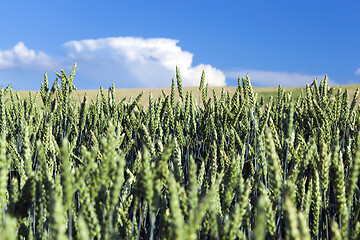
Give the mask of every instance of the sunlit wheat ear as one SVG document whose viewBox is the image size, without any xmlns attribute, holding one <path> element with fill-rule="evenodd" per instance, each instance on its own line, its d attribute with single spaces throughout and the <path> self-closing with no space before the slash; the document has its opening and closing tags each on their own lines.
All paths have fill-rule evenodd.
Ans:
<svg viewBox="0 0 360 240">
<path fill-rule="evenodd" d="M 5 100 L 5 92 L 3 88 L 4 87 L 1 87 L 0 92 L 0 134 L 4 134 L 6 127 L 6 117 Z"/>
<path fill-rule="evenodd" d="M 266 158 L 268 159 L 269 165 L 269 170 L 268 168 L 269 174 L 269 181 L 271 192 L 272 197 L 272 201 L 276 204 L 280 195 L 282 183 L 281 177 L 282 173 L 282 171 L 279 159 L 275 149 L 275 146 L 271 132 L 268 128 L 266 131 Z"/>
<path fill-rule="evenodd" d="M 259 202 L 261 197 L 262 201 L 261 205 L 265 208 L 263 209 L 266 210 L 266 229 L 268 232 L 270 236 L 274 237 L 276 233 L 276 213 L 273 209 L 273 206 L 271 201 L 269 198 L 269 191 L 264 187 L 266 186 L 262 185 L 258 188 L 260 188 L 260 195 Z"/>
<path fill-rule="evenodd" d="M 180 74 L 180 70 L 177 66 L 176 69 L 176 76 L 177 82 L 178 92 L 180 97 L 183 102 L 184 102 L 184 94 L 183 90 L 181 77 Z"/>
<path fill-rule="evenodd" d="M 360 222 L 357 222 L 354 228 L 350 230 L 351 232 L 350 238 L 357 239 L 359 238 L 360 234 Z"/>
<path fill-rule="evenodd" d="M 60 239 L 67 239 L 66 234 L 66 222 L 64 212 L 64 207 L 61 200 L 58 196 L 59 194 L 60 196 L 60 190 L 55 188 L 51 193 L 49 205 L 49 210 L 50 234 L 53 236 L 57 236 L 59 240 Z M 57 181 L 56 187 L 60 185 L 60 181 Z"/>
<path fill-rule="evenodd" d="M 320 186 L 322 190 L 323 199 L 326 210 L 329 204 L 328 194 L 329 186 L 329 172 L 331 161 L 331 155 L 332 154 L 328 153 L 328 148 L 323 138 L 320 141 L 320 166 L 319 170 L 320 182 Z"/>
<path fill-rule="evenodd" d="M 285 215 L 286 223 L 286 232 L 287 238 L 292 239 L 302 239 L 299 237 L 301 237 L 299 229 L 299 225 L 298 220 L 296 216 L 296 209 L 293 204 L 291 200 L 287 197 L 286 196 L 284 203 L 284 207 L 283 205 Z"/>
<path fill-rule="evenodd" d="M 106 228 L 109 233 L 113 231 L 114 229 L 114 223 L 113 225 L 114 219 L 114 214 L 116 217 L 116 207 L 119 201 L 121 194 L 121 189 L 123 185 L 125 179 L 124 178 L 124 173 L 125 161 L 124 156 L 118 156 L 114 164 L 115 166 L 115 171 L 113 179 L 113 184 L 111 188 L 110 189 L 110 198 L 107 215 L 106 218 Z"/>
<path fill-rule="evenodd" d="M 342 238 L 346 238 L 348 234 L 348 217 L 349 219 L 348 212 L 348 208 L 346 204 L 346 199 L 344 173 L 344 168 L 342 156 L 340 149 L 339 143 L 337 142 L 333 150 L 332 156 L 331 167 L 331 174 L 330 176 L 333 181 L 333 185 L 336 202 L 336 210 L 338 214 L 338 220 L 340 227 Z"/>
<path fill-rule="evenodd" d="M 7 202 L 7 185 L 8 179 L 9 163 L 8 159 L 6 155 L 6 141 L 5 136 L 4 134 L 0 136 L 0 209 L 1 213 L 0 220 L 0 226 L 5 224 L 6 220 L 5 217 L 5 213 Z"/>
<path fill-rule="evenodd" d="M 89 237 L 90 236 L 88 227 L 84 218 L 83 215 L 81 215 L 78 217 L 77 224 L 77 228 L 79 231 L 78 235 L 78 239 L 88 239 Z"/>
<path fill-rule="evenodd" d="M 200 93 L 202 91 L 204 87 L 205 77 L 205 71 L 203 71 L 202 74 L 200 83 L 199 88 Z"/>
<path fill-rule="evenodd" d="M 72 229 L 72 206 L 74 189 L 72 188 L 73 184 L 73 181 L 71 171 L 69 147 L 69 144 L 67 139 L 65 139 L 62 146 L 61 151 L 61 161 L 62 159 L 61 166 L 61 182 L 63 194 L 63 204 L 61 204 L 68 216 L 68 228 L 69 234 L 71 233 Z M 59 203 L 54 203 L 57 204 Z"/>
<path fill-rule="evenodd" d="M 184 228 L 184 216 L 183 216 L 180 208 L 180 204 L 178 196 L 178 185 L 174 178 L 173 178 L 171 174 L 168 180 L 168 183 L 170 199 L 171 208 L 170 208 L 172 219 L 173 228 L 172 231 L 172 239 L 182 239 L 185 235 Z"/>
<path fill-rule="evenodd" d="M 338 223 L 334 220 L 332 220 L 331 223 L 331 235 L 333 239 L 345 239 L 342 236 L 341 231 L 340 231 Z"/>
<path fill-rule="evenodd" d="M 6 221 L 0 228 L 0 239 L 12 240 L 16 240 L 17 238 L 15 233 L 17 232 L 18 226 L 16 219 L 9 215 L 5 215 L 3 216 L 6 220 Z"/>
<path fill-rule="evenodd" d="M 145 149 L 144 147 L 142 161 L 142 166 L 139 175 L 137 189 L 139 196 L 141 196 L 147 201 L 152 201 L 154 192 L 153 191 L 153 184 L 154 178 L 152 170 L 150 164 L 151 159 L 150 158 L 149 152 L 146 147 Z"/>
<path fill-rule="evenodd" d="M 317 170 L 315 168 L 314 172 L 313 181 L 312 187 L 313 186 L 312 190 L 311 203 L 310 209 L 311 213 L 310 217 L 311 225 L 310 225 L 312 236 L 315 237 L 318 235 L 319 227 L 320 212 L 321 202 L 320 183 L 319 175 Z"/>
<path fill-rule="evenodd" d="M 254 232 L 254 236 L 256 236 L 256 239 L 266 239 L 266 235 L 267 231 L 264 229 L 267 229 L 267 215 L 266 217 L 267 209 L 267 204 L 266 200 L 264 196 L 260 196 L 258 200 L 257 207 L 257 215 L 255 228 Z"/>
<path fill-rule="evenodd" d="M 357 187 L 359 173 L 360 157 L 360 134 L 358 134 L 358 137 L 356 143 L 355 155 L 353 159 L 353 161 L 348 178 L 347 179 L 346 188 L 346 192 L 347 206 L 351 208 L 354 196 L 354 192 L 356 187 Z"/>
</svg>

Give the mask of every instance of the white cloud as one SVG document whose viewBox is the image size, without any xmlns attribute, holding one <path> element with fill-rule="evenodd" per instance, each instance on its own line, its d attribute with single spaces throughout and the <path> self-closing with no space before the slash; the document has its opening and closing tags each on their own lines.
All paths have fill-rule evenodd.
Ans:
<svg viewBox="0 0 360 240">
<path fill-rule="evenodd" d="M 272 86 L 277 86 L 280 84 L 285 87 L 303 87 L 307 84 L 311 84 L 316 77 L 319 83 L 325 76 L 325 74 L 314 74 L 314 75 L 298 73 L 280 72 L 272 71 L 250 70 L 243 70 L 239 71 L 230 71 L 225 74 L 229 78 L 233 78 L 244 77 L 248 75 L 251 81 L 252 85 L 257 86 L 267 87 Z M 328 84 L 335 85 L 336 83 L 332 81 L 328 77 Z"/>
<path fill-rule="evenodd" d="M 120 83 L 125 87 L 130 86 L 142 86 L 150 87 L 169 86 L 171 82 L 171 78 L 175 76 L 175 66 L 179 67 L 184 86 L 196 86 L 199 84 L 202 72 L 204 69 L 206 74 L 206 82 L 213 86 L 226 86 L 225 75 L 221 70 L 215 68 L 210 65 L 200 64 L 196 66 L 192 66 L 193 58 L 193 54 L 183 50 L 177 44 L 177 40 L 162 38 L 152 38 L 148 39 L 133 37 L 114 37 L 110 38 L 92 39 L 66 42 L 64 45 L 68 52 L 69 57 L 78 63 L 79 70 L 93 80 L 101 83 L 110 84 L 111 82 Z"/>
<path fill-rule="evenodd" d="M 25 69 L 37 69 L 42 70 L 49 67 L 55 67 L 56 65 L 54 60 L 49 56 L 45 53 L 41 51 L 37 51 L 27 48 L 23 42 L 19 42 L 10 50 L 0 50 L 0 69 L 12 69 L 16 68 Z"/>
<path fill-rule="evenodd" d="M 5 83 L 4 79 L 13 79 L 17 76 L 22 79 L 26 76 L 27 85 L 21 88 L 28 88 L 41 82 L 41 74 L 33 77 L 34 81 L 30 84 L 30 73 L 50 71 L 49 72 L 63 68 L 68 72 L 76 61 L 78 66 L 75 85 L 82 89 L 98 88 L 99 86 L 108 87 L 113 83 L 119 88 L 148 87 L 163 87 L 171 85 L 171 78 L 175 77 L 175 67 L 179 66 L 184 86 L 199 86 L 202 71 L 205 70 L 206 76 L 206 82 L 213 86 L 226 86 L 225 76 L 233 80 L 239 77 L 244 77 L 248 74 L 254 86 L 276 86 L 280 84 L 287 87 L 296 86 L 302 87 L 313 82 L 314 78 L 323 79 L 325 74 L 309 74 L 273 71 L 251 70 L 237 70 L 224 72 L 208 64 L 193 65 L 193 53 L 183 50 L 178 44 L 178 40 L 163 38 L 152 38 L 146 39 L 138 37 L 115 37 L 111 38 L 89 39 L 75 41 L 69 41 L 64 44 L 67 55 L 61 58 L 50 56 L 43 52 L 30 49 L 22 42 L 17 43 L 11 50 L 0 50 L 0 70 L 8 70 L 0 72 L 1 83 Z M 13 86 L 19 86 L 26 83 L 20 80 Z M 355 75 L 360 75 L 360 68 L 355 71 Z M 337 84 L 328 79 L 330 85 Z"/>
<path fill-rule="evenodd" d="M 355 75 L 360 75 L 360 68 L 355 71 Z"/>
</svg>

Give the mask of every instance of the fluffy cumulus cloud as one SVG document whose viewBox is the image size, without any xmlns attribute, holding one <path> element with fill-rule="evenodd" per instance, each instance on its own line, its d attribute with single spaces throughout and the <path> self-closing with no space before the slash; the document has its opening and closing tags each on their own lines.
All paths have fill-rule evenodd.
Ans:
<svg viewBox="0 0 360 240">
<path fill-rule="evenodd" d="M 13 69 L 36 69 L 41 70 L 49 67 L 53 67 L 56 65 L 54 60 L 49 56 L 45 53 L 41 51 L 37 51 L 27 48 L 23 42 L 19 42 L 12 49 L 8 50 L 0 50 L 0 70 Z"/>
<path fill-rule="evenodd" d="M 360 68 L 355 71 L 355 75 L 360 75 Z"/>
<path fill-rule="evenodd" d="M 311 84 L 316 77 L 319 81 L 325 77 L 325 74 L 313 74 L 315 75 L 297 73 L 281 72 L 272 71 L 250 70 L 242 70 L 240 71 L 231 71 L 226 73 L 226 76 L 229 78 L 246 77 L 244 76 L 248 75 L 251 81 L 253 86 L 261 86 L 265 87 L 272 86 L 276 86 L 280 84 L 285 87 L 302 87 L 307 84 Z M 335 85 L 336 83 L 332 81 L 328 77 L 328 84 Z"/>
<path fill-rule="evenodd" d="M 269 71 L 251 70 L 229 71 L 225 73 L 218 69 L 208 64 L 193 65 L 193 53 L 183 50 L 178 44 L 178 40 L 163 38 L 117 37 L 110 38 L 90 39 L 71 41 L 64 43 L 65 56 L 60 58 L 50 56 L 44 52 L 28 48 L 23 42 L 19 42 L 10 50 L 0 50 L 0 85 L 5 85 L 10 78 L 14 88 L 31 89 L 40 85 L 42 76 L 40 74 L 46 71 L 49 72 L 58 71 L 63 67 L 66 71 L 70 71 L 75 61 L 78 65 L 75 85 L 80 89 L 93 89 L 101 86 L 108 87 L 113 83 L 118 88 L 153 87 L 166 87 L 171 85 L 171 80 L 175 75 L 175 67 L 179 67 L 184 86 L 197 86 L 200 81 L 202 71 L 205 70 L 206 80 L 211 86 L 226 86 L 226 77 L 230 80 L 239 77 L 244 77 L 248 74 L 254 86 L 276 86 L 280 84 L 287 87 L 300 86 L 313 82 L 314 78 L 323 79 L 325 74 L 309 74 Z M 360 68 L 354 73 L 360 76 Z M 336 84 L 329 79 L 329 84 Z M 26 82 L 21 80 L 26 78 Z"/>
<path fill-rule="evenodd" d="M 206 75 L 206 82 L 213 86 L 222 86 L 226 85 L 225 78 L 225 74 L 220 70 L 206 64 L 192 65 L 193 59 L 193 54 L 183 50 L 177 44 L 177 40 L 162 38 L 152 38 L 148 39 L 132 37 L 114 37 L 110 38 L 92 39 L 66 42 L 64 46 L 68 53 L 68 55 L 73 61 L 78 63 L 79 70 L 89 78 L 100 83 L 109 84 L 113 81 L 119 87 L 158 87 L 169 86 L 171 83 L 171 78 L 175 76 L 175 67 L 179 67 L 184 86 L 195 86 L 199 84 L 203 69 Z"/>
</svg>

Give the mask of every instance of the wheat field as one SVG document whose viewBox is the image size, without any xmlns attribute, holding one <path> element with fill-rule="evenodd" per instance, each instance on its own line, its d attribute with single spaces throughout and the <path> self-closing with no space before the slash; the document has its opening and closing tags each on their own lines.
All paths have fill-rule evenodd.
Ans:
<svg viewBox="0 0 360 240">
<path fill-rule="evenodd" d="M 10 88 L 0 88 L 0 239 L 214 239 L 360 239 L 360 198 L 359 177 L 360 155 L 360 108 L 358 104 L 359 90 L 328 86 L 326 78 L 300 89 L 254 89 L 248 77 L 240 79 L 237 87 L 228 89 L 211 89 L 205 86 L 205 74 L 197 88 L 183 88 L 179 70 L 169 89 L 160 90 L 148 89 L 151 93 L 142 93 L 141 89 L 132 92 L 125 90 L 131 97 L 114 88 L 85 93 L 76 91 L 74 83 L 75 66 L 70 75 L 62 71 L 58 76 L 60 81 L 50 86 L 46 75 L 39 91 L 23 97 Z M 258 95 L 265 92 L 269 93 L 266 100 Z"/>
</svg>

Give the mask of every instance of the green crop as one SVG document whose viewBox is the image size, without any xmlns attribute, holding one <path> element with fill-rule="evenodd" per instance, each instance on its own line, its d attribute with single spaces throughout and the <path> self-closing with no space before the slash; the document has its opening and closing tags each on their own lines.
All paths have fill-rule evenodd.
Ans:
<svg viewBox="0 0 360 240">
<path fill-rule="evenodd" d="M 0 239 L 331 239 L 359 239 L 360 229 L 359 169 L 360 159 L 360 109 L 358 105 L 358 89 L 351 100 L 348 90 L 329 88 L 326 77 L 318 84 L 316 80 L 297 97 L 280 86 L 276 96 L 265 99 L 254 93 L 249 77 L 239 78 L 237 88 L 233 95 L 224 90 L 219 94 L 214 91 L 211 98 L 204 72 L 201 76 L 198 101 L 193 92 L 185 92 L 182 86 L 180 70 L 176 69 L 177 91 L 181 99 L 175 100 L 176 86 L 173 78 L 170 95 L 164 92 L 156 99 L 150 92 L 148 107 L 140 104 L 144 91 L 134 98 L 117 100 L 113 84 L 107 92 L 101 87 L 96 98 L 91 99 L 85 94 L 81 102 L 71 99 L 76 90 L 74 83 L 76 64 L 69 76 L 62 70 L 50 88 L 46 73 L 39 93 L 24 100 L 9 87 L 0 91 Z"/>
</svg>

